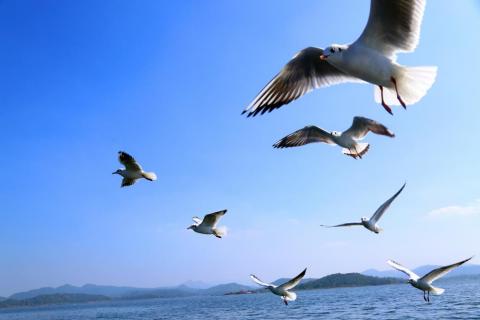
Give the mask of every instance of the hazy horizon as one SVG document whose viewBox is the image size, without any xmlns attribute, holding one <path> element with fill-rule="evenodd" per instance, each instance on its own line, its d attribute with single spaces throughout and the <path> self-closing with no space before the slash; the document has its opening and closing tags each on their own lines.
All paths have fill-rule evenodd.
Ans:
<svg viewBox="0 0 480 320">
<path fill-rule="evenodd" d="M 88 285 L 101 286 L 127 287 L 147 289 L 166 288 L 174 288 L 185 285 L 191 288 L 200 289 L 209 288 L 224 284 L 235 283 L 249 286 L 253 288 L 259 287 L 248 278 L 250 277 L 245 277 L 244 281 L 236 281 L 214 282 L 212 283 L 199 280 L 190 279 L 180 283 L 174 284 L 170 286 L 151 286 L 147 287 L 127 286 L 120 284 L 87 283 L 79 284 L 65 283 L 58 286 L 48 286 L 36 288 L 32 288 L 24 291 L 14 292 L 3 297 L 7 297 L 20 292 L 27 292 L 33 290 L 45 288 L 57 288 L 65 286 L 83 287 Z M 405 278 L 405 276 L 397 270 L 391 268 L 379 269 L 370 268 L 365 270 L 346 272 L 344 273 L 357 273 L 362 274 L 366 273 L 367 276 L 377 277 L 377 275 L 372 275 L 368 274 L 369 271 L 384 272 L 390 272 L 400 279 Z M 317 276 L 312 276 L 307 274 L 304 279 L 318 279 L 327 276 L 334 274 L 328 274 Z M 427 267 L 438 267 L 438 265 L 420 265 L 412 267 L 412 270 Z M 285 275 L 275 279 L 268 279 L 268 281 L 275 282 L 279 280 L 291 277 L 293 275 Z M 480 264 L 465 263 L 464 267 L 472 266 L 476 267 L 480 267 Z M 389 277 L 392 275 L 383 275 L 379 277 Z M 480 273 L 476 274 L 474 274 L 480 276 Z M 460 274 L 461 277 L 464 274 Z M 450 273 L 447 278 L 451 275 Z"/>
<path fill-rule="evenodd" d="M 0 222 L 0 296 L 47 286 L 91 283 L 143 287 L 169 286 L 196 279 L 210 283 L 248 283 L 251 272 L 268 280 L 291 276 L 308 267 L 307 277 L 320 277 L 328 274 L 389 268 L 385 261 L 390 258 L 409 266 L 449 264 L 474 255 L 471 264 L 480 264 L 479 249 L 480 206 L 478 128 L 480 92 L 478 84 L 480 44 L 471 33 L 480 29 L 480 8 L 475 1 L 456 2 L 454 15 L 449 1 L 427 1 L 418 49 L 413 54 L 398 54 L 398 63 L 414 66 L 438 65 L 438 79 L 423 100 L 405 110 L 397 106 L 392 117 L 373 101 L 373 89 L 371 85 L 349 84 L 320 89 L 269 114 L 248 119 L 239 113 L 296 52 L 308 46 L 326 47 L 332 43 L 347 43 L 357 39 L 368 18 L 369 0 L 342 0 L 326 4 L 311 0 L 296 2 L 284 0 L 210 2 L 110 1 L 21 1 L 0 1 L 1 68 L 0 83 L 0 142 L 3 148 Z M 394 139 L 372 135 L 366 136 L 372 147 L 363 159 L 356 161 L 341 154 L 340 149 L 318 144 L 286 150 L 272 149 L 272 144 L 287 134 L 310 124 L 330 130 L 345 130 L 357 115 L 377 120 L 397 134 Z M 110 174 L 121 166 L 116 159 L 119 149 L 132 154 L 146 170 L 157 172 L 157 182 L 140 181 L 130 188 L 120 188 L 120 177 Z M 407 185 L 380 222 L 384 231 L 377 235 L 360 228 L 324 229 L 319 225 L 355 221 L 370 215 L 406 181 Z M 222 240 L 186 230 L 193 217 L 228 208 L 221 222 L 230 231 Z"/>
</svg>

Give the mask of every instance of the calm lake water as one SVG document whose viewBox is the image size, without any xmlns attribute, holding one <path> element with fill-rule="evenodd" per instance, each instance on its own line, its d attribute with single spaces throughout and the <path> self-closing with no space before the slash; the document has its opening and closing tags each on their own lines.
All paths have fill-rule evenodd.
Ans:
<svg viewBox="0 0 480 320">
<path fill-rule="evenodd" d="M 26 309 L 5 309 L 0 311 L 0 320 L 76 320 L 105 319 L 113 320 L 136 319 L 148 320 L 171 319 L 335 319 L 388 319 L 392 320 L 419 319 L 480 319 L 480 277 L 470 279 L 451 279 L 435 282 L 447 290 L 443 296 L 433 296 L 429 305 L 423 301 L 422 292 L 411 287 L 407 284 L 356 288 L 346 288 L 306 291 L 298 291 L 298 300 L 285 307 L 280 298 L 268 293 L 246 295 L 228 296 L 196 297 L 131 301 L 54 306 Z"/>
</svg>

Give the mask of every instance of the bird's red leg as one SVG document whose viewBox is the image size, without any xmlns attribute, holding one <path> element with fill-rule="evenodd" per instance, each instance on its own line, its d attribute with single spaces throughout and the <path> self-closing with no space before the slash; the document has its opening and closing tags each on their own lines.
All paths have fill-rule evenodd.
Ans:
<svg viewBox="0 0 480 320">
<path fill-rule="evenodd" d="M 381 94 L 381 101 L 382 101 L 381 103 L 384 108 L 389 114 L 393 115 L 391 108 L 385 103 L 384 99 L 383 90 L 383 86 L 381 86 L 379 85 L 380 90 Z"/>
<path fill-rule="evenodd" d="M 391 80 L 394 85 L 396 91 L 397 97 L 398 100 L 404 109 L 406 109 L 406 105 L 405 103 L 400 96 L 398 92 L 396 80 L 394 77 L 391 77 Z"/>
</svg>

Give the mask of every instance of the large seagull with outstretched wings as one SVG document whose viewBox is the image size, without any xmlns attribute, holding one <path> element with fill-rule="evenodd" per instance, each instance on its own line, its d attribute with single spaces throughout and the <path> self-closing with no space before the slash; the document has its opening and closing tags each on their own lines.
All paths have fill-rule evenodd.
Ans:
<svg viewBox="0 0 480 320">
<path fill-rule="evenodd" d="M 334 44 L 324 49 L 313 47 L 309 47 L 298 52 L 284 67 L 260 92 L 243 112 L 250 116 L 269 112 L 293 101 L 314 89 L 347 82 L 368 82 L 375 86 L 375 100 L 383 106 L 388 113 L 392 114 L 391 105 L 401 105 L 405 108 L 409 105 L 416 103 L 424 96 L 435 81 L 437 71 L 437 67 L 407 67 L 396 63 L 396 53 L 401 52 L 412 52 L 418 45 L 420 34 L 420 29 L 425 7 L 426 0 L 371 0 L 369 19 L 364 30 L 355 42 L 345 45 Z"/>
</svg>

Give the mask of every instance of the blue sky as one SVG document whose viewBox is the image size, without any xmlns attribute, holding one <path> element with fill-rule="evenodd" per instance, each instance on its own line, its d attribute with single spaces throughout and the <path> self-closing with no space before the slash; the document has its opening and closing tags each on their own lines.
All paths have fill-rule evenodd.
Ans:
<svg viewBox="0 0 480 320">
<path fill-rule="evenodd" d="M 239 114 L 263 86 L 299 50 L 308 46 L 324 47 L 332 43 L 347 43 L 356 39 L 367 20 L 369 1 L 345 0 L 325 3 L 316 1 L 216 1 L 0 1 L 0 143 L 4 154 L 0 159 L 3 181 L 0 187 L 0 252 L 0 295 L 42 286 L 89 283 L 153 287 L 177 284 L 191 279 L 214 283 L 229 281 L 248 282 L 248 274 L 255 273 L 268 280 L 297 273 L 306 266 L 310 278 L 337 272 L 362 271 L 369 268 L 387 269 L 385 261 L 391 257 L 409 266 L 449 263 L 478 253 L 480 209 L 478 126 L 480 91 L 478 87 L 480 44 L 477 40 L 480 27 L 480 6 L 474 1 L 460 1 L 453 8 L 450 1 L 429 1 L 424 18 L 420 44 L 415 53 L 399 55 L 399 62 L 408 65 L 438 65 L 439 71 L 436 83 L 423 100 L 406 111 L 396 107 L 393 118 L 374 102 L 372 86 L 349 84 L 318 90 L 268 115 L 247 119 Z M 358 162 L 323 144 L 285 150 L 274 150 L 271 145 L 286 134 L 311 123 L 329 130 L 345 130 L 357 114 L 381 121 L 398 135 L 395 139 L 369 135 L 371 149 L 364 159 Z M 385 232 L 377 236 L 362 229 L 335 230 L 319 228 L 319 224 L 341 223 L 369 215 L 406 180 L 408 185 L 381 222 Z M 124 150 L 135 156 L 147 170 L 155 171 L 160 179 L 154 183 L 143 181 L 130 188 L 119 189 L 120 177 L 110 175 L 117 167 L 116 151 Z M 186 231 L 192 217 L 225 208 L 229 210 L 223 221 L 230 233 L 222 240 Z"/>
</svg>

